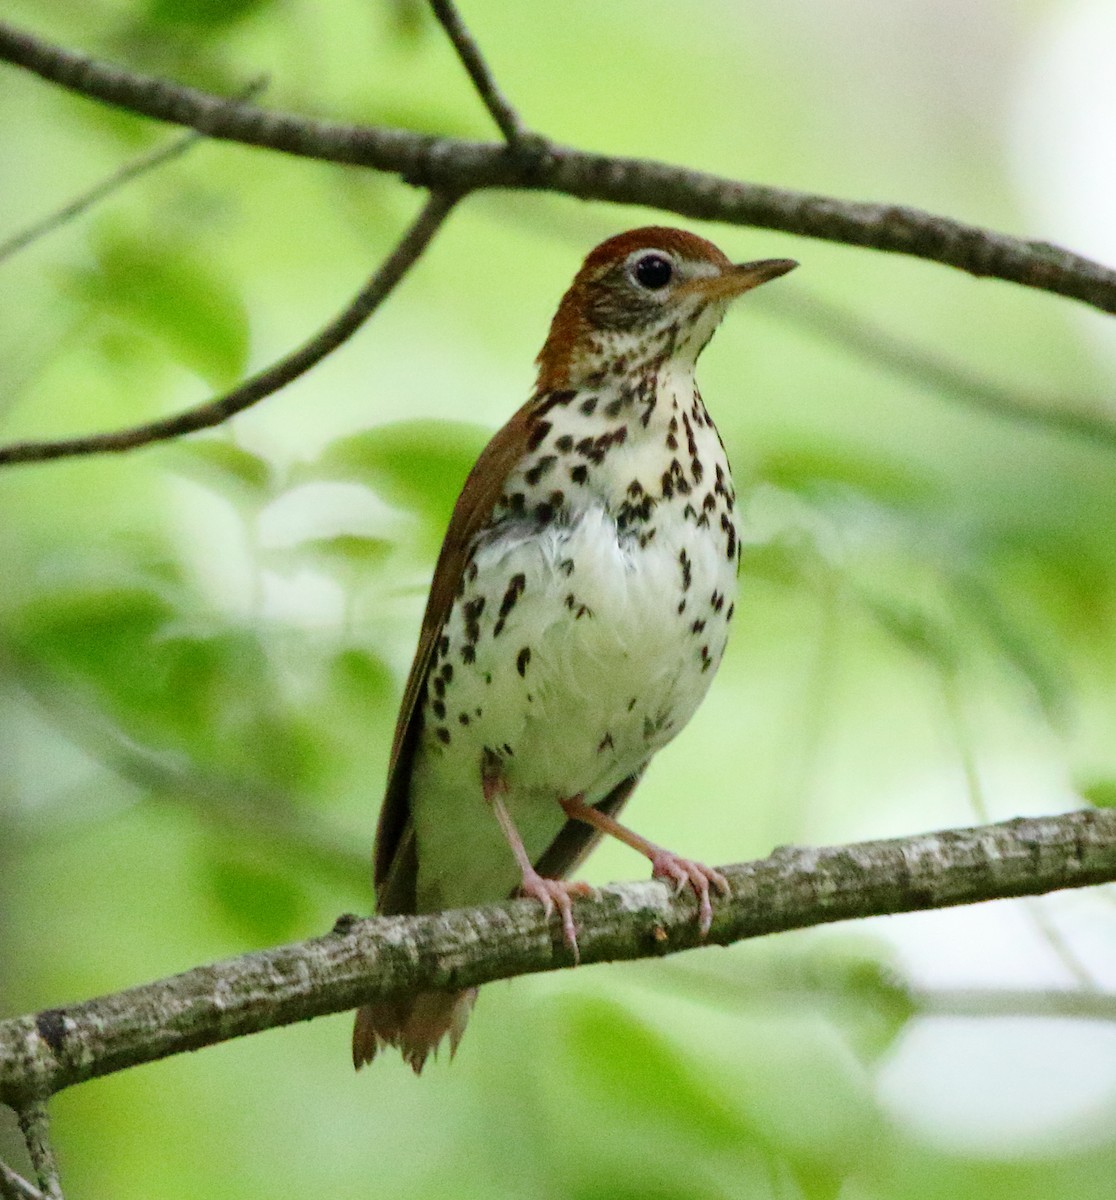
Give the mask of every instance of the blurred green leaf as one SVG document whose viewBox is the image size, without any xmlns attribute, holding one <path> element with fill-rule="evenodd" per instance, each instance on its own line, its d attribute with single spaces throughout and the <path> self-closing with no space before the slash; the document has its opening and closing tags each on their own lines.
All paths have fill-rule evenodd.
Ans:
<svg viewBox="0 0 1116 1200">
<path fill-rule="evenodd" d="M 150 237 L 143 238 L 131 233 L 103 233 L 96 241 L 96 268 L 73 270 L 65 279 L 70 291 L 95 309 L 111 314 L 157 338 L 176 359 L 216 388 L 228 387 L 244 374 L 248 351 L 248 322 L 243 303 L 228 283 L 200 255 Z"/>
<path fill-rule="evenodd" d="M 351 534 L 343 534 L 334 536 L 309 538 L 298 543 L 297 549 L 300 554 L 309 554 L 334 567 L 370 570 L 380 567 L 394 549 L 394 543 L 385 539 Z"/>
<path fill-rule="evenodd" d="M 1106 808 L 1116 808 L 1116 779 L 1102 779 L 1094 781 L 1079 789 L 1081 796 L 1089 803 L 1097 807 Z"/>
<path fill-rule="evenodd" d="M 362 707 L 368 705 L 383 705 L 389 701 L 393 710 L 395 686 L 392 674 L 383 661 L 373 654 L 363 649 L 349 648 L 336 655 L 330 663 L 330 682 L 344 698 L 351 702 L 356 699 Z"/>
<path fill-rule="evenodd" d="M 755 472 L 758 478 L 795 492 L 810 494 L 835 487 L 854 490 L 901 507 L 907 507 L 928 502 L 938 491 L 929 479 L 918 474 L 911 464 L 892 465 L 879 459 L 857 454 L 841 446 L 822 447 L 786 447 L 768 454 L 757 463 Z"/>
<path fill-rule="evenodd" d="M 146 0 L 146 18 L 155 24 L 173 27 L 189 26 L 200 32 L 218 32 L 250 15 L 272 6 L 275 0 Z"/>
<path fill-rule="evenodd" d="M 251 858 L 231 854 L 226 848 L 214 846 L 202 864 L 204 884 L 221 914 L 251 945 L 270 946 L 289 939 L 305 929 L 308 921 L 309 905 L 305 892 L 293 878 Z"/>
<path fill-rule="evenodd" d="M 1038 627 L 1025 631 L 1016 615 L 1003 603 L 993 587 L 971 573 L 957 572 L 952 579 L 957 597 L 977 622 L 1001 654 L 1028 681 L 1047 716 L 1055 721 L 1066 713 L 1069 702 L 1070 684 L 1055 667 L 1052 656 L 1040 652 Z"/>
<path fill-rule="evenodd" d="M 12 616 L 12 631 L 20 643 L 38 659 L 68 674 L 78 673 L 106 681 L 115 680 L 120 693 L 138 687 L 146 695 L 145 678 L 149 665 L 146 645 L 173 613 L 168 600 L 151 589 L 124 583 L 112 587 L 98 583 L 88 588 L 47 593 Z"/>
<path fill-rule="evenodd" d="M 231 499 L 248 499 L 262 504 L 272 497 L 272 468 L 265 460 L 223 439 L 205 438 L 197 440 L 178 442 L 165 450 L 170 462 L 178 471 L 220 491 Z"/>
<path fill-rule="evenodd" d="M 926 610 L 907 602 L 892 598 L 862 594 L 860 600 L 882 629 L 910 652 L 932 664 L 944 674 L 952 674 L 958 667 L 960 660 L 960 645 L 956 632 Z"/>
<path fill-rule="evenodd" d="M 383 425 L 330 443 L 313 467 L 320 477 L 365 483 L 392 504 L 418 512 L 439 531 L 444 531 L 463 483 L 490 435 L 478 426 L 460 422 L 421 420 Z"/>
<path fill-rule="evenodd" d="M 583 1082 L 595 1092 L 596 1103 L 628 1109 L 637 1108 L 645 1116 L 683 1128 L 706 1143 L 734 1146 L 748 1131 L 741 1118 L 716 1099 L 682 1051 L 646 1027 L 616 1003 L 597 998 L 581 998 L 565 1012 L 566 1043 L 572 1055 L 580 1062 Z"/>
</svg>

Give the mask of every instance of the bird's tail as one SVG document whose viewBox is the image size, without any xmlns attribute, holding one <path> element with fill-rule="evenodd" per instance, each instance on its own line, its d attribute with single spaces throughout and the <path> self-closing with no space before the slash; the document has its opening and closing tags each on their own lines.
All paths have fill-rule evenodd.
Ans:
<svg viewBox="0 0 1116 1200">
<path fill-rule="evenodd" d="M 372 1061 L 382 1046 L 389 1045 L 399 1049 L 405 1061 L 419 1074 L 429 1054 L 436 1049 L 444 1037 L 448 1034 L 451 1059 L 462 1036 L 476 996 L 476 987 L 454 993 L 431 991 L 416 993 L 364 1006 L 357 1010 L 352 1043 L 354 1066 L 359 1070 L 361 1066 Z"/>
</svg>

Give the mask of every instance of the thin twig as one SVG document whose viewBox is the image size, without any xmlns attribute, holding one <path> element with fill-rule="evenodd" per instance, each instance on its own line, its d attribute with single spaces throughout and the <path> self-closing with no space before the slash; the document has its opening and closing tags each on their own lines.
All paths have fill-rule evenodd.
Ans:
<svg viewBox="0 0 1116 1200">
<path fill-rule="evenodd" d="M 0 1160 L 0 1199 L 5 1200 L 44 1200 L 43 1193 Z"/>
<path fill-rule="evenodd" d="M 804 294 L 799 286 L 791 296 L 783 294 L 769 296 L 759 310 L 819 334 L 837 347 L 891 370 L 897 375 L 933 389 L 937 395 L 953 396 L 974 409 L 999 417 L 1076 436 L 1116 449 L 1116 406 L 1107 414 L 1098 402 L 1087 407 L 1078 401 L 1033 393 L 988 379 L 942 355 L 916 344 L 817 295 Z"/>
<path fill-rule="evenodd" d="M 460 196 L 432 192 L 417 218 L 393 251 L 345 310 L 303 346 L 222 396 L 170 417 L 117 431 L 51 441 L 27 441 L 0 446 L 0 465 L 39 462 L 68 457 L 125 451 L 216 426 L 282 388 L 313 367 L 355 333 L 378 308 L 426 248 Z"/>
<path fill-rule="evenodd" d="M 205 139 L 205 135 L 195 130 L 191 130 L 161 146 L 135 158 L 67 204 L 21 231 L 0 242 L 0 264 L 41 238 L 69 223 L 133 180 L 182 155 Z M 236 95 L 235 99 L 245 101 L 256 98 L 267 87 L 267 76 L 260 76 Z"/>
<path fill-rule="evenodd" d="M 295 853 L 309 866 L 313 866 L 346 888 L 367 886 L 371 870 L 371 858 L 322 817 L 297 804 L 293 796 L 254 780 L 240 779 L 198 766 L 183 754 L 156 750 L 130 738 L 112 720 L 100 713 L 93 700 L 60 680 L 0 635 L 0 686 L 29 703 L 74 745 L 120 778 L 157 797 L 166 797 L 189 808 L 203 820 L 226 831 L 235 830 L 259 844 L 271 845 L 287 853 Z M 18 820 L 8 834 L 18 840 L 21 831 Z M 95 814 L 82 813 L 83 823 L 95 819 Z M 73 832 L 74 826 L 67 823 L 66 832 Z"/>
<path fill-rule="evenodd" d="M 340 920 L 331 934 L 187 971 L 173 978 L 65 1008 L 0 1021 L 0 1100 L 16 1104 L 24 1096 L 45 1096 L 79 1082 L 206 1045 L 417 990 L 455 990 L 517 975 L 570 967 L 573 961 L 561 935 L 536 902 L 517 900 L 498 905 L 419 916 Z M 764 860 L 723 869 L 733 893 L 717 901 L 707 944 L 724 945 L 746 938 L 872 915 L 926 910 L 1108 882 L 1116 879 L 1116 811 L 1092 810 L 829 848 L 783 848 Z M 694 899 L 657 881 L 609 886 L 576 906 L 582 964 L 656 957 L 699 946 Z"/>
<path fill-rule="evenodd" d="M 535 154 L 511 155 L 505 146 L 423 135 L 399 129 L 347 125 L 265 110 L 92 59 L 0 22 L 0 58 L 78 93 L 155 119 L 191 126 L 209 136 L 319 160 L 358 165 L 390 173 L 430 190 L 460 193 L 491 188 L 520 188 L 629 205 L 642 205 L 696 219 L 760 227 L 939 262 L 978 276 L 993 277 L 1072 298 L 1116 314 L 1116 270 L 1049 243 L 1026 241 L 905 206 L 851 201 L 731 180 L 655 161 L 588 153 L 533 137 Z"/>
<path fill-rule="evenodd" d="M 63 1200 L 59 1173 L 55 1154 L 51 1140 L 49 1114 L 45 1102 L 35 1100 L 17 1107 L 17 1115 L 41 1192 L 45 1200 Z"/>
<path fill-rule="evenodd" d="M 504 96 L 477 45 L 459 14 L 452 0 L 430 0 L 432 10 L 451 41 L 477 92 L 508 143 L 514 146 L 527 132 L 518 114 Z"/>
</svg>

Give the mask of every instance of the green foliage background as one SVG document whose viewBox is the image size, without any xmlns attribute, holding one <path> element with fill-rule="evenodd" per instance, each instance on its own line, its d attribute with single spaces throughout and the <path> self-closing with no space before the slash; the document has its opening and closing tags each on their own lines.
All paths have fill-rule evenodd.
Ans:
<svg viewBox="0 0 1116 1200">
<path fill-rule="evenodd" d="M 128 455 L 0 471 L 0 1012 L 50 1007 L 326 928 L 339 912 L 371 907 L 367 859 L 395 709 L 434 555 L 459 483 L 486 436 L 524 399 L 552 308 L 584 252 L 605 234 L 662 217 L 528 194 L 471 197 L 367 331 L 304 379 L 215 434 Z M 1111 1025 L 927 1015 L 943 986 L 1009 984 L 1045 989 L 1107 979 L 1116 911 L 1103 893 L 811 933 L 660 963 L 577 971 L 486 988 L 456 1063 L 433 1065 L 419 1082 L 393 1060 L 355 1077 L 347 1065 L 348 1017 L 271 1033 L 85 1085 L 53 1102 L 68 1196 L 603 1197 L 895 1198 L 1109 1196 L 1116 1171 L 1116 1052 Z M 1112 372 L 1072 304 L 912 261 L 759 231 L 703 228 L 736 259 L 793 254 L 802 270 L 734 311 L 703 361 L 702 384 L 748 497 L 752 533 L 736 634 L 711 698 L 688 732 L 662 754 L 630 809 L 633 824 L 682 851 L 720 863 L 761 856 L 777 843 L 843 841 L 1116 799 L 1116 436 L 1072 437 L 1042 424 L 985 415 L 930 381 L 900 377 L 814 324 L 819 298 L 1060 411 L 1112 394 Z M 1008 113 L 1024 67 L 1064 5 L 993 0 L 958 9 L 955 42 L 929 0 L 898 5 L 640 0 L 521 6 L 463 0 L 464 14 L 524 117 L 558 140 L 832 194 L 913 204 L 1011 232 L 1040 236 L 1008 164 Z M 417 200 L 393 180 L 226 145 L 203 145 L 0 266 L 0 430 L 5 440 L 113 428 L 188 406 L 277 357 L 329 318 L 394 242 Z M 230 93 L 264 68 L 274 79 L 263 102 L 298 111 L 487 138 L 492 133 L 443 37 L 417 1 L 15 0 L 6 15 L 59 42 Z M 79 100 L 8 69 L 0 77 L 4 226 L 17 230 L 172 132 Z M 624 848 L 603 847 L 584 872 L 594 882 L 643 873 Z M 0 1157 L 23 1162 L 12 1125 L 0 1123 Z"/>
</svg>

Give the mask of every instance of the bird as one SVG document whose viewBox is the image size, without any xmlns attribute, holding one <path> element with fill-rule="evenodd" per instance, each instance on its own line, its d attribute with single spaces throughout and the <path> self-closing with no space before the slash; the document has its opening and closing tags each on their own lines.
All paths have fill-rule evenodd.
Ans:
<svg viewBox="0 0 1116 1200">
<path fill-rule="evenodd" d="M 616 820 L 653 756 L 681 730 L 699 706 L 720 663 L 734 611 L 741 550 L 739 519 L 727 454 L 694 380 L 695 364 L 734 298 L 797 267 L 795 260 L 777 258 L 734 264 L 714 243 L 685 230 L 651 225 L 612 236 L 589 253 L 557 307 L 540 355 L 534 393 L 482 450 L 459 495 L 438 558 L 395 730 L 373 854 L 378 915 L 415 914 L 496 902 L 515 894 L 534 898 L 559 918 L 564 941 L 577 959 L 577 931 L 571 902 L 591 889 L 567 878 L 603 835 L 614 836 L 651 860 L 653 876 L 695 893 L 701 936 L 711 928 L 713 896 L 730 890 L 722 873 L 653 844 Z M 457 992 L 419 992 L 366 1005 L 357 1011 L 352 1048 L 358 1070 L 386 1046 L 395 1046 L 417 1074 L 445 1037 L 456 1052 L 477 990 Z"/>
</svg>

